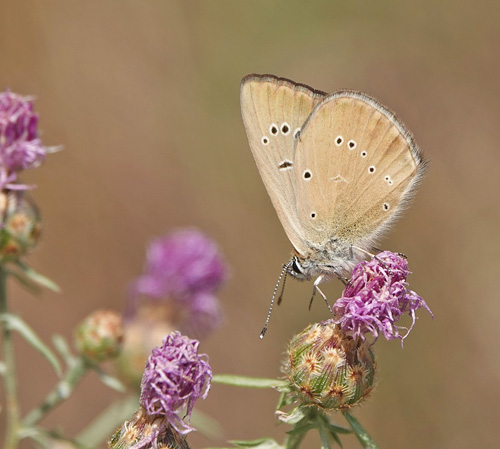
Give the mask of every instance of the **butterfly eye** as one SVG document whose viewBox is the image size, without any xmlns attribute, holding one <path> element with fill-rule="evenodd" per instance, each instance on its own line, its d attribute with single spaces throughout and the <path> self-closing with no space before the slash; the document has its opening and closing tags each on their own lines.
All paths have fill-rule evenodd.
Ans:
<svg viewBox="0 0 500 449">
<path fill-rule="evenodd" d="M 376 167 L 372 165 L 372 166 L 369 167 L 368 171 L 371 173 L 375 173 L 376 169 Z"/>
<path fill-rule="evenodd" d="M 355 141 L 354 140 L 351 140 L 348 142 L 348 146 L 350 150 L 351 150 L 355 149 L 357 145 Z"/>
<path fill-rule="evenodd" d="M 268 137 L 264 136 L 263 136 L 261 140 L 263 145 L 268 145 L 269 141 Z"/>
<path fill-rule="evenodd" d="M 338 146 L 342 145 L 342 144 L 344 141 L 343 137 L 341 136 L 337 136 L 335 140 L 335 144 Z"/>
<path fill-rule="evenodd" d="M 290 131 L 290 126 L 286 122 L 281 125 L 281 132 L 283 135 L 287 135 Z"/>
<path fill-rule="evenodd" d="M 360 155 L 362 155 L 360 156 L 364 158 L 367 157 L 367 152 L 366 151 L 362 151 Z"/>
<path fill-rule="evenodd" d="M 273 135 L 277 135 L 278 133 L 278 127 L 274 124 L 273 123 L 270 127 L 270 133 Z"/>
</svg>

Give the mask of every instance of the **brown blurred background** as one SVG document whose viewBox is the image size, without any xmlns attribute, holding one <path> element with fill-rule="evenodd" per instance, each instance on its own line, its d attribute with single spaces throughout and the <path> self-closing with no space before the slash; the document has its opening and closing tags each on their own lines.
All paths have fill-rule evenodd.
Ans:
<svg viewBox="0 0 500 449">
<path fill-rule="evenodd" d="M 500 104 L 500 7 L 495 2 L 422 1 L 418 2 L 376 1 L 323 2 L 260 1 L 2 1 L 0 9 L 0 88 L 36 95 L 45 145 L 64 145 L 64 151 L 50 156 L 44 166 L 23 176 L 24 181 L 39 185 L 34 195 L 43 213 L 45 228 L 42 243 L 29 262 L 61 285 L 63 294 L 44 293 L 39 299 L 12 284 L 12 306 L 47 340 L 56 332 L 70 338 L 73 327 L 84 316 L 99 307 L 123 308 L 128 283 L 141 272 L 148 241 L 182 226 L 197 226 L 217 241 L 232 269 L 232 277 L 220 295 L 226 315 L 226 325 L 202 344 L 215 372 L 278 377 L 282 351 L 290 337 L 310 323 L 328 316 L 320 300 L 307 312 L 311 285 L 289 281 L 284 304 L 275 311 L 265 341 L 257 339 L 281 264 L 289 258 L 290 246 L 263 187 L 247 143 L 239 112 L 239 82 L 248 73 L 274 73 L 325 91 L 349 88 L 365 91 L 398 112 L 431 162 L 430 171 L 410 209 L 380 246 L 409 255 L 412 287 L 425 298 L 435 314 L 434 322 L 424 311 L 403 350 L 397 342 L 377 342 L 380 376 L 377 390 L 356 415 L 384 449 L 495 447 L 498 443 L 500 360 L 497 349 L 499 228 Z M 222 440 L 211 441 L 196 433 L 190 436 L 193 447 L 221 445 L 228 439 L 251 439 L 269 435 L 282 441 L 287 426 L 276 426 L 273 414 L 277 394 L 214 385 L 208 399 L 197 406 L 220 421 L 225 431 Z M 80 385 L 73 398 L 43 421 L 73 434 L 118 396 L 100 384 L 93 374 Z M 39 403 L 56 379 L 44 359 L 18 340 L 22 407 L 26 410 Z M 341 294 L 341 284 L 335 281 L 324 288 L 332 299 Z M 343 440 L 347 449 L 360 447 L 352 436 Z"/>
</svg>

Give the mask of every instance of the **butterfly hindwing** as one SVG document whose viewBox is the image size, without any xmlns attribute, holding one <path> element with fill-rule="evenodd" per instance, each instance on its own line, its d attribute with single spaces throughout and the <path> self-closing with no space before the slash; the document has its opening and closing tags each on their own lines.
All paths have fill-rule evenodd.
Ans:
<svg viewBox="0 0 500 449">
<path fill-rule="evenodd" d="M 243 79 L 240 92 L 242 115 L 244 124 L 252 153 L 265 186 L 287 235 L 297 251 L 304 253 L 307 249 L 305 236 L 299 222 L 295 189 L 295 142 L 300 129 L 316 105 L 324 98 L 325 94 L 288 80 L 268 75 L 249 75 Z"/>
</svg>

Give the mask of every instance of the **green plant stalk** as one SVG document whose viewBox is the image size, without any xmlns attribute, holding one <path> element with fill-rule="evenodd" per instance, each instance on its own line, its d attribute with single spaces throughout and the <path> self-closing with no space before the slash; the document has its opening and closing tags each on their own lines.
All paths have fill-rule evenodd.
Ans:
<svg viewBox="0 0 500 449">
<path fill-rule="evenodd" d="M 14 449 L 18 446 L 19 440 L 20 416 L 20 411 L 18 399 L 14 348 L 13 344 L 12 333 L 9 327 L 8 323 L 4 322 L 2 326 L 2 335 L 3 357 L 5 366 L 4 379 L 4 383 L 6 398 L 7 428 L 5 443 L 5 449 Z M 6 290 L 7 272 L 4 266 L 0 264 L 0 314 L 4 314 L 8 313 L 7 289 Z"/>
<path fill-rule="evenodd" d="M 43 403 L 39 406 L 31 411 L 23 420 L 23 427 L 31 427 L 35 425 L 50 411 L 60 403 L 71 395 L 79 382 L 90 368 L 90 365 L 83 357 L 73 358 L 71 365 L 63 378 L 47 396 Z"/>
</svg>

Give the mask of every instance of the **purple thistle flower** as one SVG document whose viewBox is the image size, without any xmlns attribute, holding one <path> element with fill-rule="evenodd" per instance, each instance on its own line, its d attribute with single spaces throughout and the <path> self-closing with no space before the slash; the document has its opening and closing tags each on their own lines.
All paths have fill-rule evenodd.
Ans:
<svg viewBox="0 0 500 449">
<path fill-rule="evenodd" d="M 410 274 L 405 256 L 386 251 L 367 261 L 357 264 L 353 270 L 350 281 L 344 290 L 342 297 L 337 300 L 334 306 L 334 312 L 337 319 L 335 322 L 346 332 L 352 332 L 353 337 L 365 339 L 365 334 L 370 333 L 377 339 L 381 332 L 387 340 L 398 338 L 402 341 L 406 338 L 414 326 L 416 318 L 415 311 L 423 307 L 432 315 L 431 311 L 423 299 L 414 292 L 406 288 L 406 277 Z M 407 312 L 412 319 L 412 324 L 403 337 L 399 332 L 401 327 L 394 325 Z"/>
<path fill-rule="evenodd" d="M 37 133 L 38 116 L 33 110 L 33 100 L 10 92 L 7 91 L 0 93 L 0 189 L 8 188 L 15 189 L 24 189 L 28 187 L 20 184 L 13 184 L 17 178 L 17 172 L 38 166 L 44 161 L 47 150 L 41 143 Z"/>
<path fill-rule="evenodd" d="M 148 251 L 147 258 L 146 273 L 137 280 L 133 289 L 135 293 L 158 298 L 170 295 L 179 296 L 191 295 L 203 291 L 214 291 L 223 281 L 226 277 L 226 267 L 222 260 L 215 243 L 201 233 L 195 230 L 183 230 L 153 241 Z"/>
<path fill-rule="evenodd" d="M 153 350 L 146 365 L 141 385 L 140 403 L 149 416 L 157 415 L 165 416 L 168 422 L 181 434 L 186 434 L 195 429 L 185 423 L 182 419 L 187 417 L 189 421 L 195 403 L 201 396 L 204 400 L 208 393 L 212 376 L 212 372 L 207 360 L 206 354 L 198 354 L 199 341 L 187 338 L 178 332 L 173 332 L 164 338 L 162 346 Z M 185 410 L 184 417 L 180 418 L 179 413 Z"/>
<path fill-rule="evenodd" d="M 141 296 L 151 300 L 169 302 L 175 309 L 173 315 L 177 322 L 173 324 L 179 327 L 182 331 L 201 338 L 220 325 L 222 318 L 222 311 L 218 300 L 214 295 L 215 290 L 220 286 L 227 276 L 227 269 L 215 243 L 203 234 L 195 230 L 181 230 L 165 237 L 154 240 L 148 250 L 145 273 L 131 286 L 132 295 L 128 314 L 129 318 L 133 317 L 139 306 L 139 300 Z"/>
</svg>

